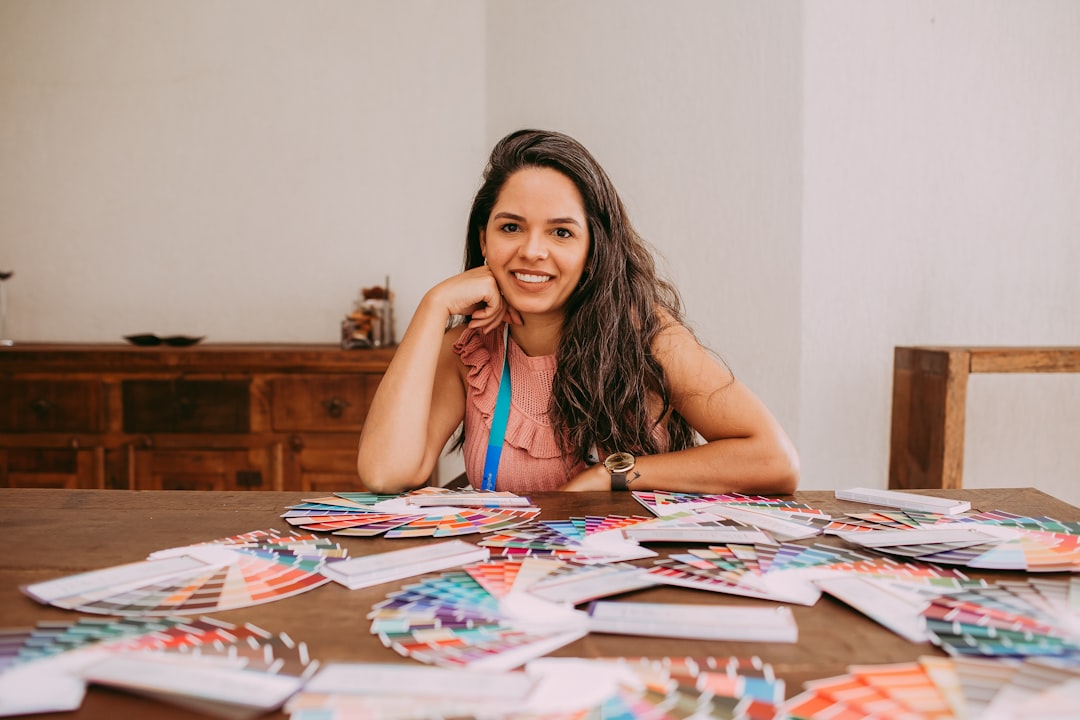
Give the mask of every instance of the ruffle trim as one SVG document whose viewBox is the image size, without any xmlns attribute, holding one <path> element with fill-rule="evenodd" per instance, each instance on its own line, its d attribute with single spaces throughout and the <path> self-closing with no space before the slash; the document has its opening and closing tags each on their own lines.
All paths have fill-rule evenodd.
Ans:
<svg viewBox="0 0 1080 720">
<path fill-rule="evenodd" d="M 464 330 L 453 347 L 467 369 L 468 401 L 479 412 L 486 427 L 490 429 L 498 394 L 499 380 L 496 367 L 500 373 L 503 353 L 503 332 L 495 331 L 485 334 L 477 328 Z M 524 385 L 529 373 L 536 369 L 550 368 L 554 358 L 530 358 L 511 342 L 510 352 L 513 393 L 504 441 L 538 459 L 549 459 L 561 456 L 561 452 L 555 441 L 553 432 L 546 418 L 527 415 L 515 400 L 521 393 L 530 391 Z"/>
</svg>

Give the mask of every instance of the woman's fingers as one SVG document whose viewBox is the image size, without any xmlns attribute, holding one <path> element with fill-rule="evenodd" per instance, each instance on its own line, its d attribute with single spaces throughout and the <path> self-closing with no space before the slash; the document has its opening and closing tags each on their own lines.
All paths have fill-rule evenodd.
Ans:
<svg viewBox="0 0 1080 720">
<path fill-rule="evenodd" d="M 445 281 L 442 286 L 450 313 L 470 316 L 469 328 L 478 328 L 486 333 L 499 327 L 505 322 L 517 325 L 523 325 L 523 319 L 516 309 L 507 304 L 489 267 L 481 266 L 464 272 Z"/>
</svg>

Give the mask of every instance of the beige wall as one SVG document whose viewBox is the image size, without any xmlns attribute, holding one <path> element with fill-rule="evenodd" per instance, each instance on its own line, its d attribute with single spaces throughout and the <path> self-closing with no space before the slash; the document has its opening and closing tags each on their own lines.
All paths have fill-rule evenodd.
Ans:
<svg viewBox="0 0 1080 720">
<path fill-rule="evenodd" d="M 683 290 L 690 319 L 701 336 L 770 404 L 801 447 L 805 488 L 886 484 L 891 347 L 906 343 L 1080 343 L 1076 315 L 1080 254 L 1080 6 L 1073 2 L 767 2 L 521 1 L 235 0 L 0 0 L 0 267 L 18 273 L 8 284 L 11 332 L 21 340 L 114 340 L 133 332 L 201 334 L 213 340 L 337 341 L 338 323 L 361 287 L 392 277 L 402 329 L 425 288 L 458 268 L 467 207 L 491 142 L 521 125 L 559 128 L 584 140 L 611 172 L 636 222 Z M 1080 383 L 1070 376 L 973 378 L 967 466 L 969 485 L 1036 485 L 1078 504 Z"/>
</svg>

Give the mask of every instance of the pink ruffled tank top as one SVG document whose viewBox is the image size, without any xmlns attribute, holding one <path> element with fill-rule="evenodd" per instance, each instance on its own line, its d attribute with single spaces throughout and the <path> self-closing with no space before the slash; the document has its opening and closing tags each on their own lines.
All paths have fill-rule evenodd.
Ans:
<svg viewBox="0 0 1080 720">
<path fill-rule="evenodd" d="M 511 384 L 511 405 L 497 477 L 497 490 L 520 492 L 555 490 L 586 469 L 585 462 L 572 462 L 568 465 L 557 445 L 547 412 L 556 365 L 556 356 L 529 357 L 512 340 L 509 344 Z M 500 330 L 484 333 L 476 329 L 466 329 L 453 347 L 467 369 L 467 393 L 464 417 L 465 441 L 463 449 L 465 470 L 471 486 L 481 487 L 488 440 L 498 392 L 503 357 L 504 333 Z"/>
</svg>

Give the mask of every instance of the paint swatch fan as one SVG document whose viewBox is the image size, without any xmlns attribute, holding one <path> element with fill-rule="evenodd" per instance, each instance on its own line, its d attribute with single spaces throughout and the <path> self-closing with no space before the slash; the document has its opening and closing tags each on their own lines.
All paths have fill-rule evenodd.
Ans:
<svg viewBox="0 0 1080 720">
<path fill-rule="evenodd" d="M 274 531 L 261 530 L 199 544 L 159 551 L 142 561 L 63 577 L 22 587 L 24 593 L 41 603 L 81 612 L 124 616 L 137 615 L 155 616 L 213 612 L 266 603 L 304 592 L 330 581 L 320 572 L 326 563 L 346 557 L 347 552 L 337 544 L 313 535 L 281 535 Z"/>
</svg>

